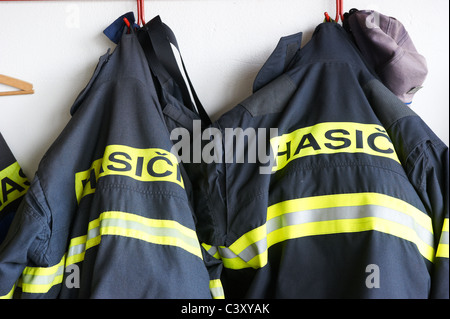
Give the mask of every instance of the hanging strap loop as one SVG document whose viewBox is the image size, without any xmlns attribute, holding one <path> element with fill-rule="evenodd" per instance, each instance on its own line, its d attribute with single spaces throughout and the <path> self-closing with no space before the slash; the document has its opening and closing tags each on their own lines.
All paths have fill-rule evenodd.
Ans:
<svg viewBox="0 0 450 319">
<path fill-rule="evenodd" d="M 164 85 L 167 81 L 171 79 L 175 82 L 181 93 L 183 104 L 199 116 L 205 125 L 210 125 L 211 121 L 197 95 L 190 79 L 183 61 L 176 38 L 172 30 L 162 22 L 160 17 L 156 16 L 143 27 L 138 35 L 140 43 L 143 48 L 150 66 L 153 72 L 158 79 L 161 85 Z M 185 80 L 181 72 L 173 51 L 172 44 L 178 51 L 186 80 Z M 186 85 L 187 80 L 189 87 Z"/>
</svg>

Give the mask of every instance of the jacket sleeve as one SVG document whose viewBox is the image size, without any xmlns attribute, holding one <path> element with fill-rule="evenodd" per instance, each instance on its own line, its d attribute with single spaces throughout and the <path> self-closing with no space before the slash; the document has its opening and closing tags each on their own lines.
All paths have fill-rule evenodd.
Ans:
<svg viewBox="0 0 450 319">
<path fill-rule="evenodd" d="M 50 235 L 51 219 L 45 204 L 45 199 L 38 179 L 36 176 L 29 190 L 21 203 L 9 229 L 8 233 L 0 248 L 0 298 L 12 298 L 19 279 L 27 266 L 32 265 L 43 267 L 49 267 L 48 262 L 42 258 L 43 254 L 46 249 Z"/>
<path fill-rule="evenodd" d="M 432 274 L 431 298 L 449 298 L 449 195 L 449 150 L 442 142 L 430 139 L 420 143 L 412 153 L 408 160 L 409 170 L 408 174 L 410 179 L 415 185 L 419 195 L 432 217 L 435 240 L 435 253 L 434 268 Z"/>
<path fill-rule="evenodd" d="M 395 148 L 400 161 L 411 183 L 415 189 L 432 220 L 435 246 L 435 257 L 431 274 L 431 285 L 430 298 L 449 298 L 449 248 L 448 244 L 449 204 L 449 149 L 436 135 L 419 116 L 403 103 L 379 81 L 374 79 L 368 82 L 364 87 L 367 98 L 377 116 L 387 130 Z"/>
<path fill-rule="evenodd" d="M 430 298 L 449 298 L 449 248 L 448 244 L 449 238 L 448 231 L 449 209 L 449 149 L 434 133 L 418 115 L 411 115 L 398 120 L 389 129 L 390 136 L 397 148 L 397 152 L 410 181 L 415 188 L 432 221 L 433 228 L 435 257 L 431 272 L 431 285 Z"/>
</svg>

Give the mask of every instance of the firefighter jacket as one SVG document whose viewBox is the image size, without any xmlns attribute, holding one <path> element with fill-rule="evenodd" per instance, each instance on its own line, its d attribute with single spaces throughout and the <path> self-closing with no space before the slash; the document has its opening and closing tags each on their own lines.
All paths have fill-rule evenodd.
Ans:
<svg viewBox="0 0 450 319">
<path fill-rule="evenodd" d="M 5 241 L 0 249 L 0 296 L 11 296 L 14 290 L 24 298 L 211 298 L 208 273 L 203 262 L 202 249 L 197 238 L 190 198 L 190 181 L 183 178 L 182 169 L 174 155 L 170 153 L 172 145 L 145 56 L 135 34 L 125 32 L 114 52 L 102 56 L 90 82 L 77 98 L 71 110 L 72 118 L 42 159 L 32 184 L 18 211 Z"/>
<path fill-rule="evenodd" d="M 0 132 L 0 214 L 0 244 L 3 242 L 15 213 L 20 202 L 27 190 L 30 184 L 3 137 Z"/>
<path fill-rule="evenodd" d="M 163 23 L 160 17 L 156 16 L 138 31 L 139 41 L 144 50 L 148 64 L 154 76 L 159 99 L 166 124 L 170 133 L 171 140 L 177 140 L 180 133 L 186 138 L 188 146 L 192 145 L 194 140 L 201 142 L 200 137 L 192 135 L 193 121 L 197 120 L 202 128 L 207 128 L 211 121 L 195 91 L 186 68 L 174 33 L 167 25 Z M 191 203 L 194 208 L 194 212 L 197 232 L 204 232 L 197 227 L 211 227 L 213 222 L 203 215 L 205 205 L 209 202 L 208 195 L 200 186 L 207 182 L 208 176 L 204 166 L 197 163 L 192 163 L 192 158 L 201 155 L 201 150 L 192 148 L 185 149 L 174 146 L 170 152 L 178 157 L 179 163 L 184 158 L 190 158 L 180 163 L 186 179 L 191 181 L 192 193 Z M 204 262 L 209 273 L 210 281 L 210 291 L 213 299 L 221 299 L 225 297 L 220 278 L 223 266 L 221 262 L 204 251 Z M 182 70 L 176 59 L 173 48 L 175 48 L 181 61 Z"/>
<path fill-rule="evenodd" d="M 300 50 L 301 33 L 283 38 L 256 78 L 252 95 L 210 125 L 200 121 L 199 117 L 173 101 L 163 110 L 170 130 L 183 127 L 194 136 L 191 148 L 201 146 L 202 155 L 212 154 L 208 161 L 185 158 L 188 174 L 206 177 L 196 179 L 196 211 L 198 236 L 208 253 L 222 263 L 221 281 L 226 298 L 448 298 L 448 149 L 417 115 L 400 101 L 384 86 L 367 66 L 346 31 L 337 23 L 325 23 L 318 26 L 308 44 Z M 185 135 L 179 130 L 180 143 Z"/>
<path fill-rule="evenodd" d="M 41 162 L 37 175 L 12 225 L 7 239 L 0 249 L 0 295 L 11 294 L 17 277 L 23 274 L 17 289 L 25 297 L 45 296 L 80 297 L 210 297 L 214 297 L 243 298 L 448 298 L 448 149 L 417 116 L 384 87 L 368 68 L 347 33 L 336 23 L 318 25 L 310 42 L 300 50 L 301 33 L 283 38 L 256 78 L 252 95 L 212 123 L 199 109 L 199 100 L 191 105 L 179 80 L 175 67 L 159 47 L 161 43 L 147 31 L 138 35 L 142 53 L 133 34 L 124 35 L 114 54 L 102 57 L 93 78 L 72 107 L 73 118 Z M 163 38 L 174 40 L 166 28 Z M 79 283 L 74 276 L 78 270 L 82 275 Z M 156 81 L 152 82 L 149 65 Z"/>
</svg>

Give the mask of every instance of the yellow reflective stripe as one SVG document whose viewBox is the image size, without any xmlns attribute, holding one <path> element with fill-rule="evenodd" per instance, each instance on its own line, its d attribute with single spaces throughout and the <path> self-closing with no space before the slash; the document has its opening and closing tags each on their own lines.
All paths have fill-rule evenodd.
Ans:
<svg viewBox="0 0 450 319">
<path fill-rule="evenodd" d="M 217 247 L 203 243 L 202 242 L 202 246 L 207 252 L 207 253 L 217 259 L 220 259 L 220 255 L 218 251 Z"/>
<path fill-rule="evenodd" d="M 411 205 L 401 200 L 386 195 L 374 193 L 357 193 L 353 194 L 346 194 L 330 195 L 290 200 L 276 204 L 268 208 L 267 221 L 264 225 L 250 231 L 239 238 L 229 247 L 219 247 L 218 251 L 226 268 L 239 269 L 251 267 L 256 268 L 264 267 L 267 262 L 267 249 L 273 245 L 291 239 L 318 235 L 372 231 L 383 232 L 414 243 L 421 255 L 433 262 L 435 252 L 432 226 L 430 217 Z"/>
<path fill-rule="evenodd" d="M 252 267 L 256 269 L 261 268 L 267 264 L 267 254 L 261 254 L 260 257 L 262 260 L 265 256 L 265 263 L 263 259 L 262 261 L 259 265 L 255 265 L 255 260 L 251 261 L 248 262 L 242 259 L 237 256 L 233 258 L 222 257 L 223 264 L 225 268 L 234 269 L 243 269 Z"/>
<path fill-rule="evenodd" d="M 114 219 L 128 221 L 137 222 L 140 224 L 151 227 L 160 228 L 170 228 L 175 229 L 182 234 L 191 238 L 197 241 L 197 236 L 195 231 L 184 226 L 175 221 L 171 220 L 167 220 L 151 219 L 133 214 L 129 213 L 125 213 L 116 211 L 111 211 L 109 212 L 102 213 L 100 218 L 101 220 L 108 219 Z"/>
<path fill-rule="evenodd" d="M 432 261 L 434 257 L 434 249 L 429 245 L 420 239 L 414 229 L 409 228 L 409 226 L 402 225 L 391 221 L 376 217 L 365 217 L 367 218 L 349 219 L 344 219 L 309 223 L 302 225 L 289 226 L 273 232 L 268 235 L 268 239 L 269 247 L 275 244 L 289 239 L 310 236 L 344 233 L 350 233 L 368 231 L 377 231 L 392 235 L 406 240 L 415 244 L 422 255 L 429 260 Z"/>
<path fill-rule="evenodd" d="M 445 218 L 444 220 L 443 227 L 443 231 L 448 232 L 449 232 L 449 218 Z"/>
<path fill-rule="evenodd" d="M 22 273 L 21 282 L 22 291 L 25 293 L 46 293 L 54 286 L 59 284 L 63 282 L 64 269 L 65 257 L 64 255 L 60 262 L 56 265 L 49 267 L 26 267 Z"/>
<path fill-rule="evenodd" d="M 436 255 L 436 257 L 447 258 L 449 258 L 449 244 L 440 244 L 438 247 Z"/>
<path fill-rule="evenodd" d="M 18 198 L 25 194 L 25 193 L 29 187 L 29 183 L 26 177 L 22 174 L 20 165 L 16 162 L 7 167 L 0 171 L 0 181 L 4 181 L 3 182 L 0 188 L 0 212 L 9 204 Z"/>
<path fill-rule="evenodd" d="M 167 150 L 156 148 L 140 149 L 122 145 L 108 145 L 103 156 L 102 173 L 100 173 L 100 177 L 108 175 L 121 175 L 130 177 L 139 181 L 149 182 L 152 181 L 163 181 L 172 182 L 177 184 L 184 188 L 184 183 L 181 176 L 178 172 L 178 160 L 176 156 Z"/>
<path fill-rule="evenodd" d="M 202 259 L 200 247 L 197 236 L 195 231 L 184 226 L 175 221 L 151 219 L 133 214 L 115 211 L 101 213 L 100 217 L 90 222 L 88 228 L 88 234 L 72 239 L 69 246 L 69 251 L 67 259 L 67 266 L 84 260 L 85 251 L 100 244 L 102 236 L 111 235 L 133 238 L 156 244 L 175 246 L 183 249 Z"/>
<path fill-rule="evenodd" d="M 383 127 L 375 124 L 366 124 L 351 122 L 326 122 L 324 123 L 319 123 L 313 126 L 301 128 L 286 134 L 272 138 L 270 142 L 275 155 L 275 164 L 272 168 L 272 171 L 277 171 L 282 169 L 292 161 L 299 158 L 307 156 L 313 156 L 323 154 L 352 153 L 361 153 L 388 158 L 400 163 L 391 140 Z"/>
<path fill-rule="evenodd" d="M 15 285 L 13 285 L 13 287 L 10 291 L 10 292 L 5 295 L 1 296 L 0 295 L 0 299 L 12 299 L 13 297 L 13 296 L 15 289 Z"/>
<path fill-rule="evenodd" d="M 449 258 L 449 220 L 447 217 L 445 220 L 444 218 L 443 228 L 440 240 L 436 254 L 436 257 L 447 258 Z"/>
<path fill-rule="evenodd" d="M 189 252 L 202 259 L 201 249 L 195 231 L 184 226 L 175 221 L 151 219 L 128 213 L 113 211 L 102 213 L 99 217 L 88 224 L 88 234 L 71 239 L 68 251 L 59 264 L 51 267 L 26 267 L 22 275 L 22 290 L 26 293 L 46 293 L 54 286 L 63 282 L 64 268 L 84 260 L 86 250 L 100 244 L 102 236 L 112 235 L 133 238 L 156 244 L 174 246 L 181 248 Z"/>
<path fill-rule="evenodd" d="M 87 235 L 86 235 L 71 239 L 67 255 L 66 264 L 66 266 L 80 262 L 84 260 L 84 257 L 86 249 L 86 245 Z"/>
<path fill-rule="evenodd" d="M 263 239 L 267 236 L 267 229 L 266 224 L 263 225 L 255 229 L 250 231 L 233 243 L 229 248 L 232 251 L 236 254 L 238 254 L 251 245 Z"/>
<path fill-rule="evenodd" d="M 89 169 L 75 174 L 75 191 L 78 202 L 85 196 L 89 194 L 95 193 L 97 181 L 104 176 L 113 175 L 125 176 L 143 182 L 172 182 L 184 188 L 184 184 L 176 156 L 166 150 L 157 148 L 139 149 L 121 145 L 108 145 L 105 149 L 103 157 L 94 161 Z"/>
<path fill-rule="evenodd" d="M 102 163 L 103 159 L 99 159 L 94 161 L 89 169 L 85 171 L 76 173 L 75 176 L 75 190 L 78 203 L 80 202 L 81 198 L 87 195 L 95 193 L 96 187 L 92 184 L 97 182 L 100 171 L 102 167 Z M 93 175 L 93 179 L 91 175 Z"/>
<path fill-rule="evenodd" d="M 209 286 L 211 293 L 213 299 L 225 299 L 225 296 L 222 284 L 220 279 L 216 279 L 214 280 L 210 280 Z"/>
<path fill-rule="evenodd" d="M 156 244 L 176 246 L 181 248 L 201 258 L 202 258 L 199 242 L 195 231 L 184 226 L 175 221 L 169 220 L 163 220 L 151 219 L 129 213 L 117 212 L 106 212 L 101 214 L 100 219 L 100 235 L 117 235 L 139 239 L 148 242 Z"/>
<path fill-rule="evenodd" d="M 352 193 L 348 194 L 338 194 L 312 197 L 296 199 L 282 202 L 273 205 L 268 208 L 267 221 L 279 215 L 297 211 L 300 209 L 305 210 L 309 210 L 325 208 L 355 206 L 374 205 L 387 207 L 403 213 L 412 217 L 416 222 L 429 231 L 432 232 L 433 230 L 430 218 L 420 210 L 406 202 L 396 198 L 387 195 L 376 193 Z"/>
</svg>

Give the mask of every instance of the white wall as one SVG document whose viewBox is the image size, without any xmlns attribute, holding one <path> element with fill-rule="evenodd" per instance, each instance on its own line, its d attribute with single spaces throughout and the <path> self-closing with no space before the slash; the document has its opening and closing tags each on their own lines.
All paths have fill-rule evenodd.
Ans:
<svg viewBox="0 0 450 319">
<path fill-rule="evenodd" d="M 82 0 L 78 1 L 40 1 L 0 2 L 0 74 L 12 76 L 33 83 L 36 93 L 32 95 L 0 97 L 0 130 L 26 174 L 32 177 L 42 156 L 69 120 L 69 110 L 75 98 L 88 81 L 101 55 L 114 46 L 102 33 L 103 29 L 124 12 L 136 11 L 136 0 Z M 250 94 L 252 82 L 257 72 L 276 45 L 280 37 L 301 31 L 304 31 L 304 43 L 309 40 L 314 29 L 323 19 L 324 10 L 335 15 L 335 0 L 310 1 L 297 0 L 145 0 L 146 21 L 158 14 L 175 32 L 192 80 L 203 103 L 214 119 Z M 373 9 L 396 18 L 404 24 L 419 51 L 428 60 L 429 72 L 424 88 L 416 94 L 412 107 L 431 127 L 445 143 L 449 145 L 449 0 L 345 0 L 344 5 L 345 12 L 354 7 L 361 9 Z"/>
</svg>

